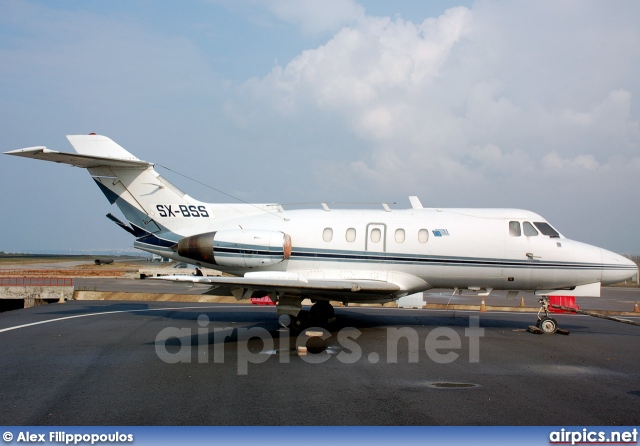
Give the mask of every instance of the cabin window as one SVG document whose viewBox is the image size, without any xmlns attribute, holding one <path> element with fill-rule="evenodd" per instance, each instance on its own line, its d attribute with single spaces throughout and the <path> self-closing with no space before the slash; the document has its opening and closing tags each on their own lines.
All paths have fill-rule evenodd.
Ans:
<svg viewBox="0 0 640 446">
<path fill-rule="evenodd" d="M 329 242 L 331 241 L 333 236 L 333 232 L 332 228 L 325 228 L 323 232 L 323 239 L 325 242 Z"/>
<path fill-rule="evenodd" d="M 534 222 L 535 227 L 544 235 L 548 236 L 552 238 L 559 238 L 559 233 L 547 223 L 545 222 Z"/>
<path fill-rule="evenodd" d="M 523 223 L 524 235 L 528 237 L 533 236 L 537 236 L 539 232 L 535 229 L 531 223 L 524 221 L 526 222 Z"/>
<path fill-rule="evenodd" d="M 374 228 L 373 230 L 372 228 L 370 235 L 370 239 L 372 243 L 379 243 L 381 239 L 381 230 L 378 228 Z"/>
<path fill-rule="evenodd" d="M 403 243 L 405 239 L 405 230 L 400 228 L 395 231 L 395 241 L 398 243 Z"/>
<path fill-rule="evenodd" d="M 509 224 L 509 234 L 514 237 L 518 237 L 521 236 L 521 229 L 520 222 L 516 221 L 510 221 Z"/>
<path fill-rule="evenodd" d="M 418 239 L 420 243 L 425 243 L 428 241 L 429 233 L 427 229 L 420 229 L 418 233 Z"/>
<path fill-rule="evenodd" d="M 354 242 L 356 238 L 356 232 L 355 228 L 348 228 L 346 232 L 346 238 L 347 242 Z"/>
</svg>

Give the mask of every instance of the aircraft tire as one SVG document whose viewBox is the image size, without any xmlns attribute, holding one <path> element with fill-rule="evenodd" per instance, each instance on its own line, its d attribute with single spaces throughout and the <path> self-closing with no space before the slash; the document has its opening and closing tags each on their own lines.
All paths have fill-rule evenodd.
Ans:
<svg viewBox="0 0 640 446">
<path fill-rule="evenodd" d="M 334 309 L 332 305 L 327 301 L 318 301 L 310 308 L 310 313 L 313 318 L 322 319 L 331 319 L 334 315 Z"/>
<path fill-rule="evenodd" d="M 557 321 L 554 319 L 549 317 L 545 317 L 539 321 L 539 328 L 546 334 L 552 334 L 556 332 L 557 330 Z"/>
<path fill-rule="evenodd" d="M 325 327 L 329 326 L 331 322 L 335 321 L 334 312 L 334 308 L 329 302 L 325 301 L 319 301 L 312 306 L 310 310 L 311 320 L 313 324 L 318 326 Z"/>
<path fill-rule="evenodd" d="M 291 316 L 291 328 L 293 331 L 300 332 L 304 330 L 309 327 L 311 319 L 310 313 L 305 310 L 301 310 L 297 316 Z"/>
</svg>

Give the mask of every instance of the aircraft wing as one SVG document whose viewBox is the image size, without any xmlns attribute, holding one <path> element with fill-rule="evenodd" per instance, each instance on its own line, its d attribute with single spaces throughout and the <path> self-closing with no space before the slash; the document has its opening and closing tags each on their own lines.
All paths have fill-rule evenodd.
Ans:
<svg viewBox="0 0 640 446">
<path fill-rule="evenodd" d="M 242 277 L 210 277 L 177 275 L 173 276 L 162 276 L 154 279 L 178 282 L 189 282 L 198 284 L 209 285 L 212 289 L 205 294 L 212 294 L 215 289 L 229 289 L 232 295 L 238 298 L 249 298 L 255 291 L 270 292 L 278 292 L 312 296 L 325 299 L 351 301 L 382 300 L 393 300 L 397 298 L 394 294 L 402 291 L 401 287 L 397 284 L 385 281 L 354 279 L 308 279 L 293 273 L 290 277 L 274 277 L 267 274 L 255 273 Z"/>
<path fill-rule="evenodd" d="M 33 147 L 5 152 L 5 154 L 54 162 L 72 165 L 77 167 L 88 168 L 103 166 L 124 167 L 137 167 L 144 168 L 153 164 L 140 160 L 96 156 L 76 153 L 61 152 L 48 149 L 44 146 Z"/>
</svg>

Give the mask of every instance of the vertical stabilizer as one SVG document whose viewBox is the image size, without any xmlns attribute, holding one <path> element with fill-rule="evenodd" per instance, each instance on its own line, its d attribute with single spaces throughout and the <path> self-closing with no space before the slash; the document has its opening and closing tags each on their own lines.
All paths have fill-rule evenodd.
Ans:
<svg viewBox="0 0 640 446">
<path fill-rule="evenodd" d="M 68 135 L 67 138 L 77 153 L 61 152 L 40 146 L 5 152 L 9 155 L 67 164 L 87 169 L 95 182 L 111 204 L 115 204 L 122 212 L 131 226 L 133 234 L 138 238 L 137 243 L 162 246 L 166 248 L 172 246 L 182 237 L 210 231 L 214 220 L 218 221 L 266 212 L 272 212 L 275 208 L 270 205 L 204 203 L 191 197 L 157 173 L 152 163 L 141 160 L 107 137 L 93 133 L 88 135 Z"/>
</svg>

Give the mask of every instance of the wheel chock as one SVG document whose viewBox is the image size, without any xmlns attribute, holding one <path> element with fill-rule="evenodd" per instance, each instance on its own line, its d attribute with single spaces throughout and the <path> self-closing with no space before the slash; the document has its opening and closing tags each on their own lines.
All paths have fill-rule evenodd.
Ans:
<svg viewBox="0 0 640 446">
<path fill-rule="evenodd" d="M 566 329 L 558 328 L 556 329 L 556 333 L 558 333 L 564 335 L 569 335 L 570 333 L 570 331 Z"/>
<path fill-rule="evenodd" d="M 542 334 L 545 332 L 539 328 L 535 326 L 529 326 L 528 329 L 529 332 L 536 334 Z"/>
</svg>

